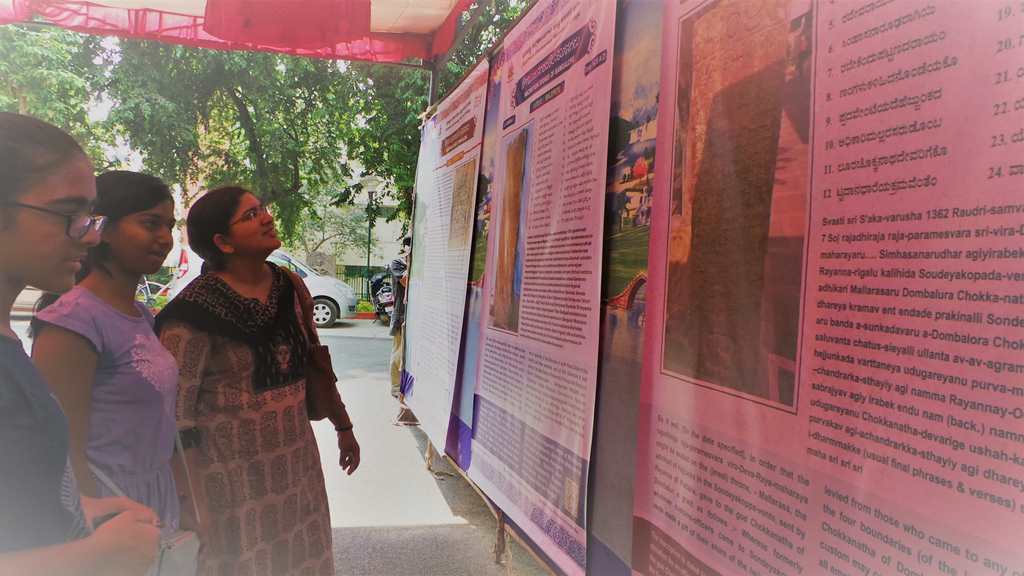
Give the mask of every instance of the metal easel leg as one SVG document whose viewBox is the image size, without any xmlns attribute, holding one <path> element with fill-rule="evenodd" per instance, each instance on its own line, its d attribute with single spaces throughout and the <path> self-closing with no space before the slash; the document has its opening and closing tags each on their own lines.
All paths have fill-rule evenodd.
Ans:
<svg viewBox="0 0 1024 576">
<path fill-rule="evenodd" d="M 508 538 L 504 512 L 498 511 L 497 516 L 497 522 L 496 539 L 494 547 L 495 561 L 496 564 L 504 566 L 508 564 Z"/>
<path fill-rule="evenodd" d="M 444 480 L 450 477 L 454 477 L 456 474 L 435 468 L 435 455 L 443 459 L 444 457 L 438 454 L 432 444 L 428 442 L 425 457 L 426 466 L 428 471 L 438 480 Z"/>
</svg>

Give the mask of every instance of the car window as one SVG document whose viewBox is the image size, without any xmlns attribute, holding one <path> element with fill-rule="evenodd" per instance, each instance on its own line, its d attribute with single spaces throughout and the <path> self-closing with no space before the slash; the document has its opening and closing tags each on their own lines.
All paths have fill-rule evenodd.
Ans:
<svg viewBox="0 0 1024 576">
<path fill-rule="evenodd" d="M 301 261 L 290 259 L 290 261 L 297 271 L 305 277 L 307 275 L 314 275 L 317 273 Z"/>
<path fill-rule="evenodd" d="M 301 278 L 305 278 L 308 276 L 307 272 L 290 259 L 281 255 L 273 254 L 267 259 L 270 261 L 278 265 L 286 268 L 298 274 Z"/>
</svg>

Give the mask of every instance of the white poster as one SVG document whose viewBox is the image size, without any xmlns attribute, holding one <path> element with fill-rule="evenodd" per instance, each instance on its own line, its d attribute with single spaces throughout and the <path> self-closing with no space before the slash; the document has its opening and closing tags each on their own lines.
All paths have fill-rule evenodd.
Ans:
<svg viewBox="0 0 1024 576">
<path fill-rule="evenodd" d="M 477 66 L 454 92 L 439 105 L 436 114 L 424 124 L 417 171 L 413 253 L 409 279 L 409 306 L 405 332 L 407 385 L 406 402 L 420 420 L 423 429 L 440 453 L 444 453 L 460 350 L 470 258 L 488 73 L 488 65 L 485 60 Z"/>
<path fill-rule="evenodd" d="M 611 1 L 547 0 L 536 3 L 527 16 L 512 30 L 492 60 L 489 106 L 498 106 L 497 132 L 486 137 L 495 141 L 493 173 L 488 167 L 488 244 L 481 308 L 484 324 L 476 385 L 469 475 L 554 563 L 567 574 L 584 574 L 586 567 L 585 507 L 596 389 L 604 209 L 616 3 Z"/>
</svg>

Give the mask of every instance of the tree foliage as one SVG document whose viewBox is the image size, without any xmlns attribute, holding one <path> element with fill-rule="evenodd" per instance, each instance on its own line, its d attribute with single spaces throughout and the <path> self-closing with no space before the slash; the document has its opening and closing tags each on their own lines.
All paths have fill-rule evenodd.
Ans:
<svg viewBox="0 0 1024 576">
<path fill-rule="evenodd" d="M 87 145 L 94 158 L 102 161 L 116 134 L 143 156 L 144 169 L 187 191 L 228 183 L 246 185 L 274 207 L 285 240 L 303 243 L 311 226 L 326 222 L 318 207 L 353 201 L 360 188 L 353 181 L 352 161 L 362 166 L 362 173 L 379 177 L 398 205 L 397 212 L 381 212 L 385 198 L 378 194 L 370 203 L 367 215 L 406 218 L 411 211 L 422 118 L 426 109 L 430 77 L 427 70 L 362 63 L 348 64 L 265 53 L 215 51 L 134 40 L 106 43 L 97 38 L 51 28 L 30 29 L 0 26 L 0 108 L 34 114 L 67 129 Z M 529 5 L 530 0 L 479 0 L 464 16 L 457 43 L 439 63 L 435 79 L 438 94 L 449 92 Z M 106 122 L 89 122 L 89 103 L 109 99 L 114 105 Z"/>
<path fill-rule="evenodd" d="M 304 206 L 303 215 L 299 220 L 294 237 L 287 242 L 287 247 L 307 256 L 315 252 L 322 252 L 327 250 L 338 258 L 348 248 L 367 249 L 367 242 L 373 240 L 367 235 L 368 221 L 367 210 L 338 201 L 341 193 L 331 189 L 318 189 L 315 193 L 303 195 Z"/>
<path fill-rule="evenodd" d="M 102 50 L 100 38 L 85 36 L 55 28 L 32 28 L 20 26 L 2 26 L 0 30 L 0 110 L 31 115 L 49 122 L 72 133 L 84 147 L 100 169 L 108 167 L 104 148 L 113 144 L 113 136 L 105 123 L 89 121 L 89 109 L 103 76 L 103 68 L 96 62 Z"/>
<path fill-rule="evenodd" d="M 390 66 L 376 66 L 364 63 L 352 65 L 351 71 L 367 89 L 359 107 L 366 126 L 352 144 L 351 153 L 362 165 L 367 173 L 377 176 L 387 184 L 384 189 L 390 191 L 399 207 L 398 214 L 407 219 L 411 211 L 420 138 L 420 127 L 427 104 L 429 76 L 425 71 Z M 376 216 L 383 199 L 377 195 L 370 204 L 371 216 Z"/>
<path fill-rule="evenodd" d="M 427 108 L 430 77 L 428 71 L 360 63 L 352 66 L 351 70 L 367 88 L 360 112 L 366 119 L 365 129 L 352 147 L 352 155 L 359 160 L 368 172 L 382 178 L 394 189 L 401 216 L 408 218 L 412 208 L 412 198 L 420 138 L 420 126 Z M 495 44 L 530 4 L 529 0 L 479 0 L 464 15 L 459 39 L 439 65 L 435 74 L 435 85 L 438 95 L 444 95 L 456 87 L 458 83 Z"/>
<path fill-rule="evenodd" d="M 358 111 L 351 105 L 361 92 L 352 75 L 344 73 L 335 62 L 264 53 L 222 52 L 136 41 L 122 41 L 106 90 L 118 104 L 110 119 L 124 129 L 133 146 L 143 153 L 146 168 L 186 188 L 197 182 L 208 188 L 225 182 L 246 185 L 265 201 L 273 203 L 285 238 L 296 235 L 308 195 L 336 189 L 353 176 L 346 158 L 346 146 L 358 130 Z"/>
<path fill-rule="evenodd" d="M 443 96 L 455 88 L 464 75 L 475 66 L 477 62 L 501 40 L 505 34 L 531 4 L 531 0 L 478 0 L 464 15 L 459 39 L 446 56 L 442 57 L 437 75 L 438 94 Z"/>
</svg>

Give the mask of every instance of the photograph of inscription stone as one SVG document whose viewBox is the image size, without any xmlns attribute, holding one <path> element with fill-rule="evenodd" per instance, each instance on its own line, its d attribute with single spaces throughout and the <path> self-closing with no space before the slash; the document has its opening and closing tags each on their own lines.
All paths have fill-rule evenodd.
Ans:
<svg viewBox="0 0 1024 576">
<path fill-rule="evenodd" d="M 528 128 L 524 128 L 506 140 L 504 187 L 501 193 L 499 213 L 496 258 L 497 264 L 491 313 L 493 327 L 512 332 L 518 332 L 519 318 L 519 307 L 522 290 L 523 261 L 525 256 L 525 244 L 521 235 L 527 208 L 530 176 L 528 159 L 530 134 Z"/>
<path fill-rule="evenodd" d="M 808 188 L 811 46 L 813 18 L 808 1 L 799 0 L 724 0 L 709 2 L 680 20 L 678 87 L 675 111 L 672 177 L 663 372 L 689 382 L 791 410 L 796 400 L 796 362 Z"/>
<path fill-rule="evenodd" d="M 449 226 L 448 250 L 453 251 L 469 250 L 475 204 L 475 187 L 477 176 L 478 161 L 474 158 L 455 169 L 452 198 L 452 205 Z"/>
</svg>

